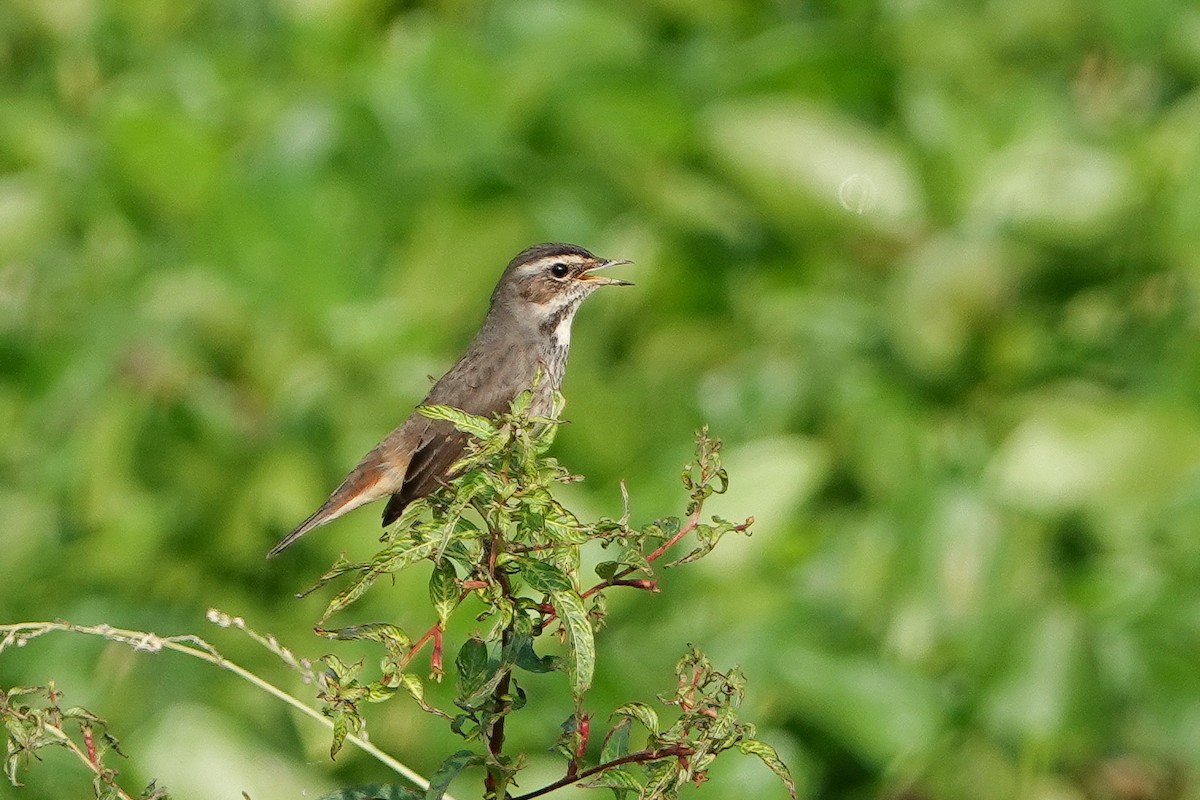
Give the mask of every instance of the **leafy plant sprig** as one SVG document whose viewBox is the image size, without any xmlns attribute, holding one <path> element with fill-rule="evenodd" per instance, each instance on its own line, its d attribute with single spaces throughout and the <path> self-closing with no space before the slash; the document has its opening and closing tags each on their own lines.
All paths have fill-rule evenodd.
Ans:
<svg viewBox="0 0 1200 800">
<path fill-rule="evenodd" d="M 450 423 L 471 437 L 464 457 L 451 468 L 458 477 L 434 493 L 412 503 L 382 539 L 381 550 L 364 562 L 339 559 L 304 595 L 337 581 L 344 583 L 327 605 L 316 632 L 332 640 L 369 640 L 383 646 L 381 676 L 371 681 L 360 677 L 361 667 L 328 655 L 320 693 L 335 731 L 330 753 L 336 755 L 346 735 L 363 729 L 362 704 L 387 700 L 403 689 L 427 712 L 447 718 L 453 731 L 475 747 L 453 753 L 431 779 L 426 798 L 437 800 L 461 771 L 482 767 L 485 799 L 531 800 L 570 784 L 611 789 L 618 798 L 675 798 L 686 783 L 702 783 L 715 756 L 732 749 L 761 758 L 795 796 L 792 778 L 772 747 L 755 738 L 754 727 L 736 719 L 745 681 L 738 669 L 719 673 L 694 646 L 677 665 L 678 687 L 659 699 L 679 712 L 672 724 L 663 726 L 651 706 L 633 701 L 613 710 L 597 761 L 589 761 L 593 717 L 585 702 L 596 668 L 595 634 L 606 621 L 606 592 L 617 587 L 659 592 L 656 565 L 685 538 L 694 535 L 694 548 L 664 565 L 675 567 L 707 556 L 727 533 L 749 533 L 753 518 L 737 523 L 717 517 L 702 522 L 705 501 L 728 488 L 728 477 L 720 462 L 721 443 L 703 429 L 696 436 L 696 456 L 680 476 L 689 497 L 685 517 L 667 517 L 639 527 L 631 526 L 628 494 L 623 485 L 624 510 L 621 518 L 583 522 L 552 495 L 552 485 L 580 480 L 547 454 L 559 424 L 561 397 L 548 417 L 529 414 L 530 393 L 523 393 L 506 413 L 490 420 L 444 406 L 421 407 L 424 416 Z M 518 678 L 519 674 L 564 671 L 575 705 L 554 748 L 567 760 L 563 778 L 515 797 L 508 791 L 525 758 L 504 752 L 506 720 L 530 701 Z M 391 621 L 326 628 L 329 619 L 354 604 L 379 580 L 424 562 L 432 563 L 428 593 L 437 619 L 416 639 Z M 473 596 L 483 607 L 476 619 L 482 626 L 456 649 L 454 710 L 443 710 L 429 703 L 413 661 L 429 646 L 428 676 L 438 681 L 445 675 L 446 622 Z M 613 554 L 596 567 L 596 581 L 583 579 L 580 549 L 593 541 Z M 565 656 L 541 655 L 538 650 L 546 634 L 564 643 Z M 634 722 L 646 732 L 641 748 L 630 746 Z"/>
<path fill-rule="evenodd" d="M 105 756 L 111 751 L 123 757 L 118 740 L 110 733 L 106 721 L 80 706 L 62 707 L 62 695 L 51 681 L 45 687 L 15 687 L 0 691 L 0 719 L 7 733 L 4 770 L 5 776 L 13 786 L 21 786 L 17 771 L 31 759 L 40 759 L 39 751 L 49 747 L 61 747 L 69 751 L 93 773 L 93 792 L 97 800 L 133 800 L 133 796 L 129 794 L 117 783 L 118 771 L 105 763 Z M 160 800 L 167 796 L 153 781 L 138 796 L 138 800 Z"/>
<path fill-rule="evenodd" d="M 21 786 L 20 775 L 32 760 L 40 760 L 39 752 L 52 747 L 65 747 L 93 774 L 98 798 L 131 798 L 115 785 L 117 771 L 103 764 L 104 749 L 96 746 L 96 715 L 83 708 L 54 711 L 62 695 L 52 681 L 44 687 L 17 687 L 6 691 L 0 687 L 0 723 L 7 735 L 5 776 L 13 786 Z M 204 638 L 190 634 L 167 636 L 148 631 L 123 629 L 106 624 L 81 625 L 62 620 L 0 624 L 0 656 L 8 650 L 19 650 L 45 635 L 58 632 L 99 638 L 128 647 L 149 657 L 169 652 L 185 655 L 227 671 L 305 715 L 334 729 L 333 723 L 308 704 L 224 656 Z M 244 619 L 210 608 L 206 618 L 219 627 L 237 629 L 275 655 L 306 684 L 321 682 L 321 675 L 314 671 L 311 661 L 298 656 L 269 633 L 264 635 L 248 626 Z M 369 742 L 350 733 L 345 739 L 386 767 L 426 790 L 430 783 L 417 772 Z M 387 785 L 379 792 L 346 796 L 345 800 L 355 797 L 388 800 L 393 797 L 407 798 L 409 790 Z M 152 783 L 138 800 L 164 800 L 169 796 L 162 786 Z M 61 714 L 63 723 L 78 721 L 79 741 L 72 739 L 69 726 L 59 725 L 54 719 Z M 115 742 L 104 725 L 102 739 L 117 753 Z M 49 703 L 42 709 L 26 698 L 44 696 Z"/>
</svg>

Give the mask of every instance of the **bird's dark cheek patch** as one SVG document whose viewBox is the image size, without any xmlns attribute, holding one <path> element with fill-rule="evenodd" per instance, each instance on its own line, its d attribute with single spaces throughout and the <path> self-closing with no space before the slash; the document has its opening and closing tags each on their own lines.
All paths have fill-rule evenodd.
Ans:
<svg viewBox="0 0 1200 800">
<path fill-rule="evenodd" d="M 560 287 L 554 282 L 542 278 L 538 278 L 527 283 L 520 291 L 521 297 L 527 301 L 541 305 L 548 303 L 558 292 Z"/>
</svg>

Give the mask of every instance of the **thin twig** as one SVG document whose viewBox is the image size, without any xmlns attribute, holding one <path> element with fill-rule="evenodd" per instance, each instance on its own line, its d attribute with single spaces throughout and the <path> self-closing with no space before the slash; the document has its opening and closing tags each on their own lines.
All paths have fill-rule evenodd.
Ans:
<svg viewBox="0 0 1200 800">
<path fill-rule="evenodd" d="M 41 729 L 60 740 L 62 744 L 79 758 L 104 784 L 107 788 L 113 791 L 120 800 L 134 800 L 132 796 L 127 793 L 116 783 L 111 774 L 102 767 L 76 744 L 62 729 L 46 722 Z"/>
<path fill-rule="evenodd" d="M 574 776 L 569 775 L 552 783 L 531 792 L 514 797 L 509 800 L 529 800 L 549 793 L 563 787 L 583 780 L 602 771 L 630 763 L 642 763 L 670 757 L 683 758 L 691 755 L 692 749 L 682 745 L 677 745 L 656 751 L 646 750 L 624 756 L 590 768 Z"/>
<path fill-rule="evenodd" d="M 656 591 L 658 587 L 649 585 L 641 585 L 635 582 L 625 582 L 626 577 L 637 571 L 637 567 L 627 567 L 612 576 L 599 582 L 580 594 L 580 598 L 585 599 L 604 589 L 620 585 L 632 586 L 651 591 Z M 652 563 L 659 558 L 669 549 L 697 528 L 702 508 L 698 506 L 680 530 L 646 557 L 647 563 Z M 547 625 L 557 618 L 557 612 L 551 608 L 545 615 L 542 624 Z"/>
<path fill-rule="evenodd" d="M 702 508 L 698 505 L 693 513 L 679 531 L 652 552 L 646 558 L 647 563 L 652 563 L 661 557 L 668 550 L 691 532 L 697 528 Z M 599 583 L 588 590 L 581 596 L 585 598 L 604 588 L 614 585 L 636 571 L 637 567 L 628 567 Z"/>
<path fill-rule="evenodd" d="M 504 667 L 505 672 L 501 677 L 493 693 L 496 717 L 488 734 L 487 743 L 489 752 L 495 761 L 499 762 L 503 749 L 505 738 L 507 696 L 510 690 L 511 680 L 511 668 Z M 492 530 L 493 537 L 487 559 L 487 567 L 491 576 L 497 583 L 506 598 L 513 598 L 512 586 L 506 574 L 497 568 L 497 558 L 503 543 L 502 536 L 498 531 Z M 515 617 L 501 633 L 501 652 L 506 652 L 514 635 Z M 489 770 L 485 780 L 485 788 L 493 797 L 498 794 L 499 783 L 494 772 Z"/>
<path fill-rule="evenodd" d="M 411 662 L 415 656 L 426 644 L 435 639 L 438 634 L 442 629 L 440 621 L 435 623 L 410 647 L 408 651 L 400 661 L 398 665 L 398 670 L 403 671 Z M 461 604 L 471 593 L 473 589 L 465 589 L 460 594 L 457 604 Z"/>
</svg>

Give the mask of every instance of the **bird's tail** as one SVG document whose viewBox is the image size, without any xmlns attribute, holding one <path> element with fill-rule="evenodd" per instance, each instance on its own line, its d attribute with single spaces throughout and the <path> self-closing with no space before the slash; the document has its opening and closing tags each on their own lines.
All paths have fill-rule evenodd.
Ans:
<svg viewBox="0 0 1200 800">
<path fill-rule="evenodd" d="M 328 515 L 324 506 L 311 515 L 275 545 L 267 554 L 267 558 L 273 558 L 309 531 L 334 518 Z"/>
<path fill-rule="evenodd" d="M 273 558 L 308 532 L 337 518 L 365 504 L 380 498 L 390 492 L 383 485 L 385 471 L 377 467 L 364 469 L 364 465 L 360 465 L 331 495 L 321 507 L 287 535 L 269 551 L 266 558 Z"/>
</svg>

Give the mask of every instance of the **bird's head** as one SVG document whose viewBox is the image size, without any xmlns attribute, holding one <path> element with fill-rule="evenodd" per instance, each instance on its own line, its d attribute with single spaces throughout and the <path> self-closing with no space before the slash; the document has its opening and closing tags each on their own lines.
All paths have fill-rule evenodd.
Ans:
<svg viewBox="0 0 1200 800">
<path fill-rule="evenodd" d="M 578 245 L 559 243 L 546 243 L 532 246 L 521 252 L 510 262 L 492 296 L 492 307 L 500 303 L 513 307 L 527 308 L 526 314 L 531 314 L 543 323 L 569 318 L 587 296 L 603 285 L 633 285 L 628 281 L 595 274 L 599 270 L 610 266 L 632 263 L 626 260 L 610 260 L 598 257 Z"/>
</svg>

